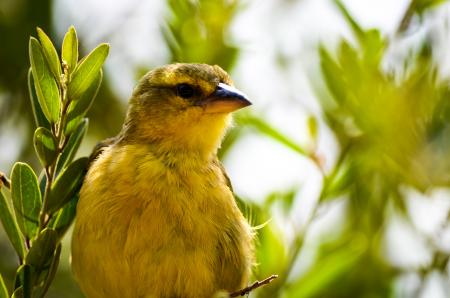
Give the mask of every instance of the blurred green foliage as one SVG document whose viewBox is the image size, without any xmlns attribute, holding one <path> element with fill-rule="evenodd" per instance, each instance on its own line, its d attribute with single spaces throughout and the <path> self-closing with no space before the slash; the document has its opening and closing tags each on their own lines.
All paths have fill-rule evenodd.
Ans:
<svg viewBox="0 0 450 298">
<path fill-rule="evenodd" d="M 389 39 L 375 29 L 365 30 L 352 17 L 340 1 L 334 1 L 352 30 L 356 42 L 341 40 L 336 49 L 332 52 L 322 45 L 319 49 L 321 70 L 328 93 L 319 92 L 325 120 L 340 144 L 341 150 L 334 167 L 329 174 L 325 174 L 323 188 L 311 219 L 306 225 L 297 231 L 292 243 L 283 249 L 279 247 L 280 241 L 274 241 L 273 249 L 269 254 L 266 247 L 259 249 L 266 253 L 259 258 L 262 263 L 272 253 L 282 256 L 278 251 L 287 251 L 290 257 L 281 270 L 281 277 L 274 287 L 268 287 L 259 291 L 257 297 L 387 297 L 393 295 L 393 283 L 402 272 L 383 256 L 383 238 L 392 208 L 409 222 L 410 218 L 405 207 L 407 198 L 403 190 L 407 185 L 424 193 L 434 188 L 449 186 L 450 137 L 449 130 L 450 117 L 449 82 L 439 76 L 439 65 L 434 61 L 432 44 L 426 40 L 418 53 L 409 56 L 401 69 L 386 70 L 383 64 Z M 344 229 L 334 240 L 322 241 L 311 269 L 300 275 L 293 274 L 292 268 L 303 250 L 304 238 L 319 209 L 332 201 L 344 197 L 347 203 Z M 406 31 L 413 14 L 422 14 L 424 10 L 442 1 L 412 1 L 400 26 L 407 26 L 398 32 Z M 438 249 L 434 250 L 434 261 L 421 273 L 436 270 L 444 273 L 450 257 Z M 279 136 L 281 132 L 271 132 L 261 120 L 247 122 L 274 139 L 301 154 L 305 154 Z M 264 237 L 271 237 L 273 227 L 269 223 L 269 229 L 261 230 L 262 246 L 267 245 Z M 279 264 L 275 264 L 272 271 L 280 272 Z M 315 153 L 305 153 L 316 162 Z M 261 265 L 265 275 L 271 271 Z M 263 221 L 268 218 L 263 211 Z"/>
<path fill-rule="evenodd" d="M 6 121 L 12 119 L 16 122 L 27 120 L 27 124 L 29 129 L 26 146 L 21 147 L 24 156 L 29 157 L 34 154 L 30 141 L 33 131 L 32 114 L 28 106 L 28 91 L 24 86 L 27 80 L 27 73 L 29 64 L 27 51 L 28 47 L 28 38 L 38 25 L 48 32 L 52 24 L 51 17 L 51 0 L 38 1 L 29 1 L 24 1 L 23 5 L 14 5 L 13 1 L 7 1 L 3 2 L 0 18 L 0 35 L 2 42 L 0 49 L 0 91 L 4 97 L 0 102 L 0 125 L 4 125 Z"/>
<path fill-rule="evenodd" d="M 227 136 L 219 154 L 224 158 L 237 141 L 248 133 L 257 133 L 268 137 L 315 164 L 323 176 L 323 183 L 318 202 L 304 224 L 293 228 L 284 226 L 272 218 L 280 211 L 286 221 L 295 216 L 291 211 L 301 189 L 297 188 L 274 191 L 258 203 L 246 198 L 238 198 L 240 206 L 258 228 L 257 265 L 254 279 L 262 279 L 272 274 L 279 274 L 279 278 L 272 283 L 253 292 L 252 297 L 395 297 L 395 282 L 403 273 L 412 272 L 423 278 L 430 272 L 439 271 L 448 279 L 449 254 L 433 246 L 433 260 L 427 265 L 415 270 L 401 268 L 389 262 L 383 250 L 384 238 L 393 212 L 410 223 L 411 219 L 406 207 L 408 199 L 404 189 L 414 189 L 426 194 L 437 188 L 450 186 L 450 94 L 448 78 L 442 77 L 435 55 L 435 46 L 428 38 L 421 42 L 420 51 L 407 56 L 400 67 L 386 68 L 385 61 L 389 47 L 394 46 L 393 40 L 408 34 L 413 20 L 422 18 L 429 9 L 438 7 L 442 0 L 412 0 L 406 10 L 394 36 L 385 36 L 377 29 L 363 29 L 340 1 L 333 1 L 353 33 L 353 40 L 341 40 L 334 49 L 329 45 L 320 45 L 318 49 L 322 82 L 317 93 L 321 106 L 323 119 L 311 117 L 307 120 L 312 146 L 307 148 L 290 139 L 284 132 L 278 130 L 257 113 L 239 113 L 236 118 L 237 125 Z M 220 65 L 229 72 L 238 61 L 239 48 L 229 36 L 229 26 L 242 7 L 242 2 L 221 0 L 177 1 L 167 0 L 168 14 L 162 30 L 170 56 L 168 62 L 200 62 Z M 21 14 L 10 13 L 0 21 L 0 36 L 5 45 L 0 48 L 0 90 L 7 95 L 1 106 L 0 124 L 12 115 L 21 120 L 26 116 L 31 126 L 32 113 L 28 105 L 25 84 L 27 66 L 26 39 L 37 24 L 51 33 L 51 1 L 24 1 Z M 124 109 L 109 86 L 108 76 L 89 115 L 95 124 L 94 138 L 99 139 L 113 135 L 119 128 Z M 303 268 L 308 235 L 324 209 L 336 202 L 343 202 L 345 206 L 343 228 L 328 227 L 333 237 L 321 240 L 309 265 Z M 317 144 L 321 125 L 327 125 L 341 147 L 334 165 L 328 170 L 324 170 Z M 53 297 L 80 297 L 69 275 L 66 255 L 49 294 Z M 11 283 L 10 255 L 6 254 L 0 260 L 0 270 L 6 273 L 6 285 Z M 75 204 L 71 203 L 67 212 L 73 212 Z M 30 155 L 24 155 L 25 160 L 32 160 Z M 85 131 L 78 128 L 79 136 Z"/>
<path fill-rule="evenodd" d="M 38 161 L 33 153 L 32 138 L 34 131 L 34 127 L 32 111 L 29 107 L 28 91 L 26 86 L 29 63 L 28 58 L 28 37 L 34 34 L 36 27 L 40 27 L 49 35 L 52 40 L 57 40 L 54 35 L 53 24 L 53 1 L 49 0 L 36 1 L 32 0 L 5 0 L 0 3 L 0 36 L 1 40 L 0 55 L 0 92 L 2 96 L 0 100 L 0 126 L 21 124 L 25 126 L 27 135 L 23 138 L 24 143 L 20 149 L 20 158 L 28 161 L 34 166 L 38 166 Z M 104 80 L 99 92 L 98 103 L 94 105 L 87 116 L 96 118 L 106 114 L 115 115 L 111 117 L 105 117 L 95 125 L 91 127 L 90 135 L 97 139 L 105 138 L 119 131 L 122 123 L 116 119 L 124 116 L 124 104 L 111 89 L 109 80 Z M 80 56 L 85 55 L 85 50 L 82 38 L 80 44 Z M 62 47 L 59 40 L 55 45 L 58 49 Z"/>
<path fill-rule="evenodd" d="M 231 43 L 228 30 L 232 20 L 239 8 L 239 1 L 235 0 L 214 0 L 182 1 L 168 0 L 167 4 L 170 10 L 170 14 L 162 31 L 171 54 L 170 58 L 171 62 L 193 62 L 219 65 L 226 70 L 230 70 L 236 61 L 238 52 L 238 48 L 230 44 Z"/>
</svg>

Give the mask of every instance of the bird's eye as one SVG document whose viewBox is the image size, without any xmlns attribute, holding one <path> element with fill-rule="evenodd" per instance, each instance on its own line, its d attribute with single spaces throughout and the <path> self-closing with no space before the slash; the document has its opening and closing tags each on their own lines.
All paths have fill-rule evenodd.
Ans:
<svg viewBox="0 0 450 298">
<path fill-rule="evenodd" d="M 183 83 L 176 86 L 177 94 L 179 96 L 183 98 L 189 98 L 193 96 L 195 92 L 195 91 L 191 85 Z"/>
</svg>

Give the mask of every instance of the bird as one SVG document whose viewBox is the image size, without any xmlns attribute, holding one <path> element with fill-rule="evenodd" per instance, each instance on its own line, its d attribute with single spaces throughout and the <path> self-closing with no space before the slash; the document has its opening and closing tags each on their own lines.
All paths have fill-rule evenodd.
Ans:
<svg viewBox="0 0 450 298">
<path fill-rule="evenodd" d="M 209 298 L 221 291 L 232 292 L 240 289 L 248 284 L 254 262 L 254 230 L 238 207 L 229 179 L 217 155 L 223 137 L 232 122 L 232 112 L 251 105 L 247 96 L 234 87 L 230 77 L 222 68 L 216 65 L 189 63 L 175 63 L 153 69 L 142 77 L 133 91 L 122 128 L 118 135 L 103 142 L 94 150 L 89 168 L 80 191 L 71 247 L 71 265 L 75 278 L 87 298 L 117 297 L 176 298 Z"/>
</svg>

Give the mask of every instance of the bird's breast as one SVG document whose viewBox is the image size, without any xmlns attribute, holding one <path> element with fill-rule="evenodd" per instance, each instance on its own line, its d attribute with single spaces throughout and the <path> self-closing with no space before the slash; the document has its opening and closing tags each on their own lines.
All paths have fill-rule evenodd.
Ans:
<svg viewBox="0 0 450 298">
<path fill-rule="evenodd" d="M 236 255 L 243 255 L 245 250 L 241 250 L 240 245 L 250 245 L 250 238 L 245 221 L 237 207 L 220 169 L 213 163 L 197 167 L 183 168 L 169 167 L 151 154 L 144 147 L 130 146 L 120 148 L 108 148 L 91 167 L 87 175 L 81 191 L 73 243 L 73 267 L 79 281 L 93 273 L 102 284 L 114 285 L 120 291 L 128 287 L 121 284 L 135 283 L 136 276 L 152 285 L 160 283 L 158 278 L 165 276 L 167 280 L 179 280 L 178 275 L 181 269 L 187 276 L 200 276 L 197 284 L 197 279 L 191 279 L 190 284 L 194 289 L 204 286 L 213 287 L 218 269 L 224 267 L 219 263 L 224 257 L 219 255 L 221 247 L 233 245 L 230 260 L 242 260 Z M 233 269 L 229 275 L 236 276 L 239 283 L 241 273 Z M 110 272 L 122 272 L 122 278 L 118 280 Z M 145 292 L 150 290 L 139 286 L 135 288 Z M 244 270 L 247 266 L 229 267 Z M 121 297 L 131 297 L 135 296 L 127 294 Z M 93 264 L 92 268 L 85 264 Z M 212 291 L 209 287 L 205 292 Z"/>
<path fill-rule="evenodd" d="M 132 238 L 133 232 L 144 229 L 147 234 L 159 235 L 163 238 L 170 234 L 171 239 L 161 239 L 161 244 L 176 237 L 184 238 L 186 245 L 200 241 L 206 235 L 217 232 L 225 221 L 230 219 L 230 214 L 234 214 L 236 208 L 233 196 L 227 185 L 220 169 L 213 163 L 197 165 L 187 162 L 185 166 L 170 167 L 152 154 L 148 150 L 145 146 L 129 145 L 108 150 L 92 165 L 82 189 L 79 209 L 87 209 L 81 214 L 96 212 L 102 212 L 105 226 L 116 225 L 127 229 L 127 236 Z"/>
</svg>

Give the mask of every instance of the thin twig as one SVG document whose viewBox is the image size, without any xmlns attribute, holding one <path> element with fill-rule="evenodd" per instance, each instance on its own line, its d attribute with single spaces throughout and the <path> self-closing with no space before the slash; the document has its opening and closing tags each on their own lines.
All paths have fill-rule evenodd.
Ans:
<svg viewBox="0 0 450 298">
<path fill-rule="evenodd" d="M 0 187 L 4 185 L 6 188 L 10 189 L 11 185 L 11 183 L 9 179 L 8 179 L 4 173 L 0 172 Z"/>
<path fill-rule="evenodd" d="M 235 292 L 231 293 L 230 293 L 229 297 L 236 297 L 243 296 L 260 287 L 268 284 L 278 277 L 278 275 L 271 275 L 271 276 L 261 281 L 256 281 L 251 285 L 245 288 Z"/>
</svg>

